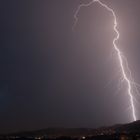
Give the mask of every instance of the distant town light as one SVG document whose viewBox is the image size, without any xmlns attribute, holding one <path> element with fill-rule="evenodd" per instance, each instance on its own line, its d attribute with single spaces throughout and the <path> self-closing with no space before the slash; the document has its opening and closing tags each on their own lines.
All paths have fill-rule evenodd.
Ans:
<svg viewBox="0 0 140 140">
<path fill-rule="evenodd" d="M 82 139 L 85 139 L 87 137 L 83 136 Z"/>
</svg>

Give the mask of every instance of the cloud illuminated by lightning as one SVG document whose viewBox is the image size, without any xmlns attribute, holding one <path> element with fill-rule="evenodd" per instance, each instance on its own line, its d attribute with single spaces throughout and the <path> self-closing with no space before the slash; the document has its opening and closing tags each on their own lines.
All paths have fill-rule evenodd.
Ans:
<svg viewBox="0 0 140 140">
<path fill-rule="evenodd" d="M 133 121 L 137 121 L 136 114 L 134 103 L 134 99 L 132 87 L 134 84 L 134 89 L 135 87 L 137 92 L 137 87 L 136 87 L 137 85 L 131 80 L 132 76 L 131 78 L 131 72 L 128 66 L 127 60 L 126 59 L 123 55 L 121 51 L 118 47 L 116 43 L 119 40 L 120 34 L 117 28 L 118 23 L 117 22 L 117 18 L 115 13 L 114 10 L 107 5 L 103 3 L 99 0 L 92 0 L 92 1 L 86 4 L 80 4 L 75 13 L 74 16 L 75 21 L 72 29 L 74 30 L 75 27 L 78 21 L 78 17 L 77 16 L 79 12 L 82 7 L 87 7 L 94 3 L 95 2 L 96 2 L 102 6 L 104 8 L 111 13 L 114 19 L 114 24 L 113 28 L 116 34 L 116 36 L 113 40 L 113 46 L 115 50 L 116 51 L 120 66 L 122 75 L 123 81 L 125 81 L 127 85 L 127 92 L 130 99 L 130 106 L 132 110 L 132 113 Z M 129 73 L 129 76 L 127 76 L 128 74 L 126 73 Z M 126 68 L 125 66 L 126 64 Z"/>
</svg>

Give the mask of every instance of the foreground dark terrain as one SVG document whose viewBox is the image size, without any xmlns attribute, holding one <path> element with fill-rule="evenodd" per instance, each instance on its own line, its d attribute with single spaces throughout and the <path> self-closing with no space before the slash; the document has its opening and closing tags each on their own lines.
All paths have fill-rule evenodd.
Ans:
<svg viewBox="0 0 140 140">
<path fill-rule="evenodd" d="M 13 134 L 1 135 L 0 138 L 2 140 L 10 140 L 14 139 L 21 140 L 140 140 L 140 121 L 136 121 L 136 122 L 121 125 L 121 124 L 116 125 L 109 127 L 104 127 L 97 129 L 76 128 L 64 129 L 66 128 L 50 128 L 42 130 L 26 132 L 15 133 Z"/>
</svg>

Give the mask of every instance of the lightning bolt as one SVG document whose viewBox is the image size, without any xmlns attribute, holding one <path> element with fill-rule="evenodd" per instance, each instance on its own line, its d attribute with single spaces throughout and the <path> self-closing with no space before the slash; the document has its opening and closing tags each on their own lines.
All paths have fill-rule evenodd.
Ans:
<svg viewBox="0 0 140 140">
<path fill-rule="evenodd" d="M 100 1 L 101 0 L 92 0 L 92 1 L 86 4 L 80 4 L 75 13 L 74 16 L 75 21 L 73 26 L 72 29 L 74 30 L 75 27 L 78 21 L 78 16 L 77 16 L 82 7 L 87 7 L 96 2 L 111 13 L 114 19 L 114 24 L 113 28 L 116 34 L 116 36 L 113 40 L 113 46 L 117 54 L 117 55 L 119 62 L 122 75 L 123 81 L 125 81 L 127 85 L 127 92 L 130 99 L 130 105 L 132 112 L 133 121 L 137 121 L 136 114 L 134 103 L 134 99 L 132 89 L 132 85 L 134 85 L 137 91 L 136 84 L 132 81 L 131 80 L 131 72 L 128 66 L 128 64 L 126 58 L 123 55 L 123 54 L 117 45 L 117 41 L 119 40 L 120 36 L 120 34 L 117 28 L 118 24 L 117 22 L 117 18 L 115 13 L 113 9 L 108 6 Z M 126 64 L 126 69 L 124 64 L 124 63 Z M 129 76 L 127 76 L 127 73 L 129 73 Z M 122 60 L 124 60 L 125 58 L 125 61 Z"/>
</svg>

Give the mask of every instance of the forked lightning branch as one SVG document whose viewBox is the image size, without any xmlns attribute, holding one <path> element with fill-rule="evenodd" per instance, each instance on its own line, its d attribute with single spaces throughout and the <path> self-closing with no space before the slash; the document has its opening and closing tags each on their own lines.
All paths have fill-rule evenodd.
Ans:
<svg viewBox="0 0 140 140">
<path fill-rule="evenodd" d="M 86 4 L 83 4 L 79 5 L 79 6 L 76 11 L 74 16 L 75 20 L 73 27 L 73 31 L 78 21 L 78 14 L 80 11 L 82 7 L 87 7 L 96 2 L 97 3 L 99 4 L 109 12 L 111 13 L 114 19 L 114 23 L 113 28 L 116 34 L 116 36 L 113 40 L 112 43 L 116 53 L 117 53 L 117 55 L 120 67 L 123 79 L 126 82 L 127 86 L 127 95 L 128 95 L 130 100 L 130 104 L 132 112 L 133 121 L 136 121 L 137 120 L 135 108 L 134 102 L 133 89 L 134 82 L 132 81 L 131 80 L 131 72 L 127 64 L 127 67 L 125 67 L 125 63 L 126 63 L 128 62 L 123 60 L 125 59 L 126 60 L 126 59 L 117 45 L 118 44 L 116 44 L 119 39 L 120 35 L 118 30 L 117 27 L 118 24 L 116 15 L 113 9 L 111 8 L 107 5 L 103 3 L 99 0 L 92 0 L 92 1 Z M 129 75 L 127 74 L 129 71 Z"/>
</svg>

